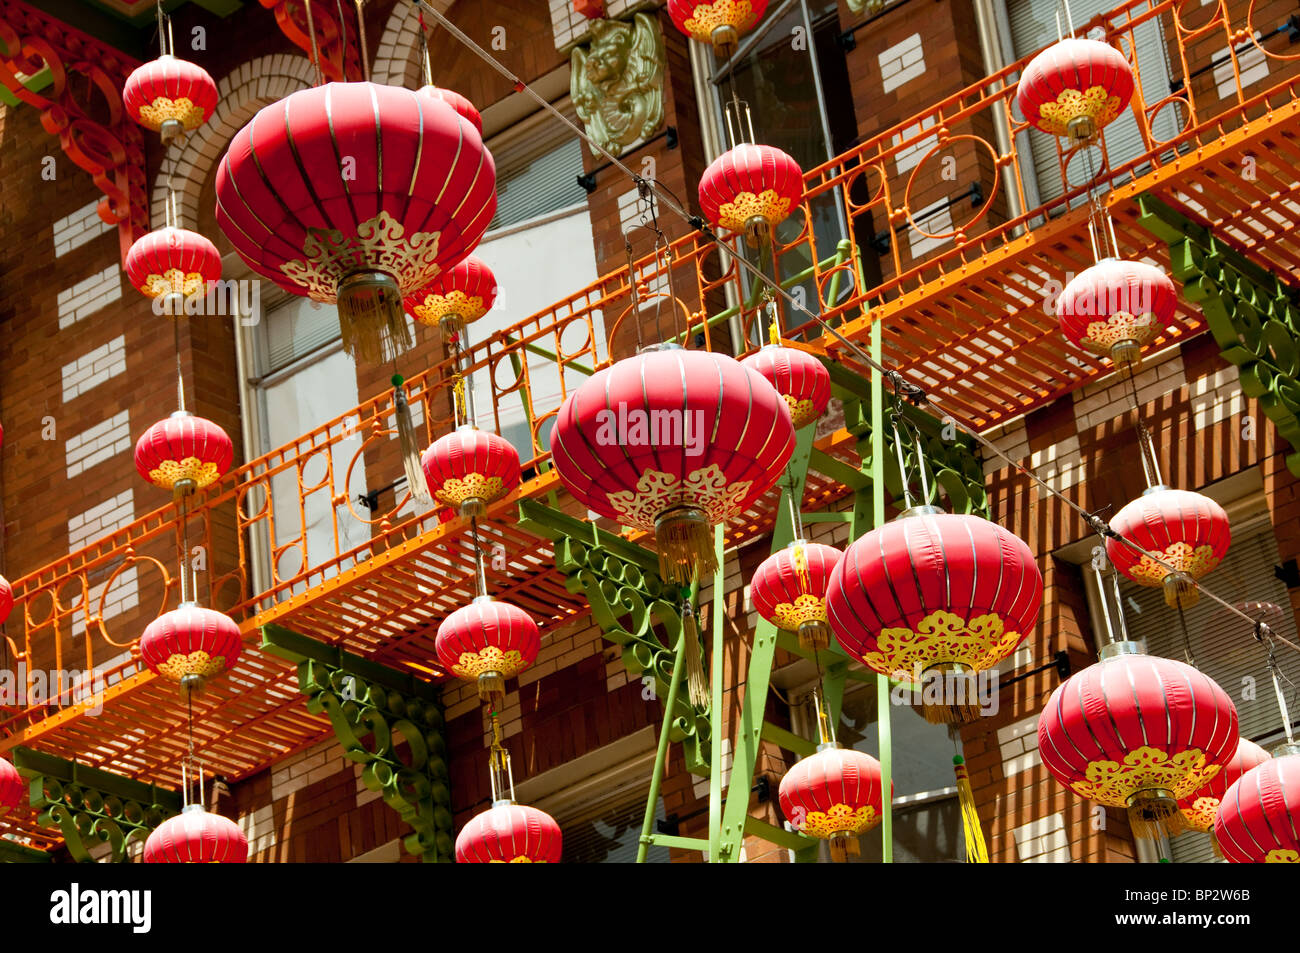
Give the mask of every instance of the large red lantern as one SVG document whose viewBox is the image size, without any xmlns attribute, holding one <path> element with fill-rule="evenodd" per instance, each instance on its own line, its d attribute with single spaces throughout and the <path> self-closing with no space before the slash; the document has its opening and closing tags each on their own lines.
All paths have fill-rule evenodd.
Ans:
<svg viewBox="0 0 1300 953">
<path fill-rule="evenodd" d="M 13 608 L 14 602 L 12 587 L 8 581 L 2 576 L 0 576 L 0 624 L 3 624 L 8 618 Z"/>
<path fill-rule="evenodd" d="M 190 603 L 184 603 L 176 609 L 166 613 L 151 622 L 146 628 L 139 642 L 140 655 L 148 668 L 155 673 L 181 684 L 183 693 L 199 687 L 206 681 L 233 667 L 240 655 L 242 640 L 238 625 L 225 614 Z"/>
<path fill-rule="evenodd" d="M 442 101 L 448 105 L 473 125 L 481 138 L 483 131 L 482 116 L 469 99 L 454 90 L 429 85 L 420 88 L 418 92 L 422 95 L 427 95 Z"/>
<path fill-rule="evenodd" d="M 1177 832 L 1179 816 L 1177 802 L 1206 786 L 1229 761 L 1238 743 L 1238 717 L 1231 699 L 1212 679 L 1187 664 L 1173 660 L 1137 654 L 1114 654 L 1065 680 L 1053 693 L 1039 718 L 1038 744 L 1041 761 L 1058 781 L 1082 797 L 1110 807 L 1127 808 L 1134 834 L 1145 837 Z M 1117 643 L 1116 652 L 1128 652 L 1135 643 Z"/>
<path fill-rule="evenodd" d="M 26 784 L 21 775 L 13 764 L 5 758 L 0 757 L 0 817 L 14 808 L 21 802 Z"/>
<path fill-rule="evenodd" d="M 760 21 L 767 9 L 768 0 L 668 0 L 668 11 L 676 27 L 684 34 L 698 41 L 711 44 L 720 57 L 729 58 L 737 46 L 741 34 L 748 33 Z"/>
<path fill-rule="evenodd" d="M 1232 863 L 1300 863 L 1300 745 L 1285 745 L 1275 751 L 1275 757 L 1248 771 L 1227 789 L 1218 808 L 1213 833 L 1224 858 Z"/>
<path fill-rule="evenodd" d="M 511 604 L 497 601 L 485 595 L 452 613 L 439 625 L 435 646 L 441 664 L 459 678 L 476 681 L 480 697 L 488 700 L 499 699 L 504 695 L 504 681 L 527 668 L 536 660 L 540 647 L 540 634 L 537 624 L 525 611 Z"/>
<path fill-rule="evenodd" d="M 1207 784 L 1179 802 L 1179 807 L 1188 828 L 1206 834 L 1212 830 L 1219 806 L 1227 789 L 1247 772 L 1270 759 L 1269 752 L 1245 738 L 1240 738 L 1235 752 L 1227 764 Z"/>
<path fill-rule="evenodd" d="M 162 489 L 171 491 L 176 499 L 207 487 L 229 471 L 233 460 L 233 445 L 225 431 L 213 422 L 179 410 L 150 428 L 137 440 L 134 455 L 137 471 L 146 480 Z"/>
<path fill-rule="evenodd" d="M 519 485 L 521 472 L 518 452 L 508 440 L 492 432 L 482 431 L 466 423 L 435 441 L 422 455 L 421 463 L 430 492 L 436 500 L 455 508 L 461 516 L 481 516 L 490 503 L 504 496 Z"/>
<path fill-rule="evenodd" d="M 297 92 L 261 110 L 231 141 L 216 176 L 217 222 L 243 259 L 257 272 L 293 292 L 323 302 L 337 302 L 346 348 L 357 358 L 377 362 L 412 344 L 401 301 L 465 258 L 483 236 L 496 210 L 494 162 L 473 124 L 436 96 L 373 83 L 334 83 Z"/>
<path fill-rule="evenodd" d="M 973 718 L 978 705 L 966 692 L 975 688 L 964 677 L 989 669 L 1011 655 L 1036 624 L 1043 593 L 1043 580 L 1028 545 L 1003 527 L 977 516 L 946 514 L 933 507 L 918 507 L 853 542 L 832 574 L 826 598 L 830 626 L 844 651 L 881 674 L 913 683 L 951 683 L 964 700 L 955 700 L 953 692 L 923 692 L 923 712 L 929 721 L 944 722 Z"/>
<path fill-rule="evenodd" d="M 1231 535 L 1227 514 L 1219 504 L 1204 495 L 1155 485 L 1121 509 L 1109 523 L 1113 531 L 1174 567 L 1173 572 L 1115 539 L 1106 539 L 1107 554 L 1114 566 L 1126 576 L 1142 586 L 1163 586 L 1166 602 L 1171 606 L 1189 607 L 1198 601 L 1199 593 L 1182 578 L 1200 579 L 1216 567 L 1229 547 Z"/>
<path fill-rule="evenodd" d="M 804 193 L 803 172 L 793 158 L 777 148 L 764 145 L 741 144 L 718 157 L 704 172 L 698 187 L 699 201 L 705 216 L 712 225 L 736 232 L 744 232 L 750 244 L 758 245 L 768 233 L 787 218 L 802 200 Z"/>
<path fill-rule="evenodd" d="M 550 437 L 555 470 L 569 492 L 592 512 L 655 534 L 663 578 L 685 585 L 715 568 L 712 528 L 741 513 L 774 485 L 794 451 L 795 435 L 788 407 L 770 383 L 732 358 L 710 352 L 660 346 L 596 372 L 563 402 Z"/>
<path fill-rule="evenodd" d="M 1063 334 L 1076 345 L 1097 354 L 1109 355 L 1117 367 L 1135 369 L 1141 362 L 1141 347 L 1150 343 L 1173 322 L 1177 303 L 1177 293 L 1172 280 L 1160 269 L 1143 262 L 1106 259 L 1082 271 L 1066 285 L 1057 302 L 1057 315 Z"/>
<path fill-rule="evenodd" d="M 442 325 L 446 333 L 457 334 L 467 325 L 487 314 L 492 309 L 498 294 L 497 282 L 490 268 L 475 256 L 470 256 L 453 268 L 445 271 L 427 286 L 405 299 L 405 308 L 415 319 L 428 326 Z"/>
<path fill-rule="evenodd" d="M 763 618 L 782 629 L 796 633 L 801 646 L 808 649 L 823 649 L 829 647 L 830 635 L 825 599 L 828 584 L 834 569 L 843 557 L 842 551 L 827 545 L 798 540 L 767 558 L 757 569 L 751 581 L 750 592 L 754 607 Z"/>
<path fill-rule="evenodd" d="M 168 144 L 199 127 L 210 118 L 218 102 L 218 89 L 211 76 L 199 66 L 165 53 L 157 59 L 142 65 L 130 74 L 123 88 L 123 104 L 129 116 L 141 126 L 160 133 L 164 144 Z"/>
<path fill-rule="evenodd" d="M 1017 101 L 1021 113 L 1030 124 L 1048 134 L 1081 142 L 1090 141 L 1126 108 L 1135 89 L 1130 64 L 1120 52 L 1108 44 L 1094 40 L 1069 38 L 1061 41 L 1040 52 L 1024 69 L 1017 90 Z"/>
<path fill-rule="evenodd" d="M 840 863 L 860 853 L 859 836 L 877 826 L 882 818 L 882 775 L 880 763 L 870 755 L 836 746 L 823 746 L 817 752 L 798 761 L 784 776 L 779 787 L 779 800 L 782 812 L 796 830 L 810 836 L 829 841 L 832 859 Z"/>
<path fill-rule="evenodd" d="M 532 807 L 501 801 L 488 810 L 477 815 L 468 822 L 457 838 L 455 852 L 457 863 L 559 863 L 562 856 L 562 833 L 555 821 L 547 814 Z"/>
<path fill-rule="evenodd" d="M 770 344 L 744 359 L 742 363 L 768 380 L 787 403 L 791 412 L 792 422 L 797 431 L 821 417 L 829 403 L 831 395 L 831 384 L 829 371 L 817 358 L 799 349 Z"/>
<path fill-rule="evenodd" d="M 242 864 L 248 860 L 248 839 L 234 822 L 220 815 L 206 812 L 199 804 L 190 804 L 180 814 L 163 822 L 147 837 L 142 858 L 143 863 L 207 863 Z"/>
<path fill-rule="evenodd" d="M 205 294 L 209 282 L 220 280 L 222 272 L 220 256 L 214 244 L 202 235 L 192 231 L 168 226 L 148 233 L 135 241 L 129 250 L 125 262 L 125 269 L 132 286 L 149 298 L 162 300 L 161 312 L 176 317 L 183 315 L 185 299 Z"/>
</svg>

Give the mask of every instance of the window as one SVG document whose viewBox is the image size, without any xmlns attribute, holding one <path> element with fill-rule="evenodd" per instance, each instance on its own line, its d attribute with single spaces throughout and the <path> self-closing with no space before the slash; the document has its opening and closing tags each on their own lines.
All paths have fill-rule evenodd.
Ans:
<svg viewBox="0 0 1300 953">
<path fill-rule="evenodd" d="M 556 818 L 563 832 L 563 863 L 632 863 L 636 860 L 648 793 L 648 782 L 620 795 L 610 796 L 578 813 Z M 647 853 L 647 863 L 669 863 L 671 854 L 667 848 L 652 846 Z M 659 822 L 664 820 L 663 798 L 659 798 L 654 819 Z"/>
<path fill-rule="evenodd" d="M 489 141 L 489 149 L 496 163 L 498 208 L 488 233 L 489 241 L 493 232 L 533 220 L 563 209 L 586 204 L 587 192 L 577 181 L 583 170 L 582 141 L 549 112 L 537 114 Z M 571 108 L 564 105 L 560 110 L 573 119 Z"/>
</svg>

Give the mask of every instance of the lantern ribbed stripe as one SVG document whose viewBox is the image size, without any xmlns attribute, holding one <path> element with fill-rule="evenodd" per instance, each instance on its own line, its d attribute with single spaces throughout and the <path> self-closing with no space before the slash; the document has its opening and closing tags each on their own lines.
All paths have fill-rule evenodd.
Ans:
<svg viewBox="0 0 1300 953">
<path fill-rule="evenodd" d="M 481 114 L 468 98 L 453 90 L 434 86 L 423 86 L 417 91 L 421 94 L 431 96 L 445 103 L 473 125 L 481 138 L 483 131 Z"/>
<path fill-rule="evenodd" d="M 1202 777 L 1173 763 L 1177 757 L 1189 752 L 1204 753 L 1207 766 L 1227 764 L 1238 744 L 1238 719 L 1232 701 L 1212 679 L 1189 665 L 1174 660 L 1142 655 L 1120 655 L 1093 665 L 1063 682 L 1053 693 L 1041 715 L 1038 730 L 1039 753 L 1043 763 L 1060 782 L 1082 796 L 1112 806 L 1123 807 L 1134 792 L 1158 787 L 1170 791 L 1177 800 L 1204 786 L 1217 770 L 1206 767 Z M 1154 749 L 1159 766 L 1168 774 L 1160 784 L 1151 783 L 1149 766 L 1132 763 L 1138 749 Z M 1099 788 L 1096 782 L 1102 774 L 1109 779 Z"/>
<path fill-rule="evenodd" d="M 1214 827 L 1214 834 L 1225 859 L 1233 863 L 1283 862 L 1300 863 L 1300 755 L 1285 755 L 1271 759 L 1247 772 L 1227 789 L 1220 804 Z"/>
<path fill-rule="evenodd" d="M 1074 91 L 1084 93 L 1097 86 L 1103 89 L 1108 97 L 1116 97 L 1121 112 L 1133 97 L 1134 85 L 1131 69 L 1123 54 L 1109 44 L 1094 40 L 1069 38 L 1056 43 L 1039 53 L 1024 69 L 1016 93 L 1018 106 L 1023 117 L 1037 128 L 1043 129 L 1042 109 L 1046 105 L 1056 103 L 1061 94 Z"/>
<path fill-rule="evenodd" d="M 749 214 L 742 209 L 728 207 L 746 192 L 758 197 L 769 190 L 788 203 L 784 214 L 768 216 L 769 225 L 777 226 L 803 199 L 803 172 L 793 158 L 779 149 L 764 145 L 741 144 L 721 155 L 710 164 L 700 179 L 698 194 L 702 211 L 711 224 L 734 231 L 742 229 Z"/>
<path fill-rule="evenodd" d="M 216 863 L 237 864 L 247 862 L 248 844 L 246 836 L 234 822 L 222 816 L 204 811 L 187 810 L 161 824 L 151 833 L 146 841 L 142 858 L 144 863 Z"/>
<path fill-rule="evenodd" d="M 449 504 L 461 503 L 456 487 L 463 485 L 467 479 L 476 475 L 491 484 L 492 490 L 485 498 L 486 502 L 502 497 L 520 484 L 520 462 L 518 453 L 508 440 L 492 432 L 463 427 L 439 438 L 422 455 L 421 462 L 430 491 L 440 500 Z"/>
<path fill-rule="evenodd" d="M 460 678 L 474 678 L 482 671 L 495 670 L 508 677 L 526 668 L 534 662 L 540 649 L 540 631 L 532 617 L 522 609 L 505 602 L 477 600 L 451 613 L 439 626 L 434 646 L 442 665 Z M 462 658 L 467 655 L 482 661 L 477 669 L 463 667 Z"/>
<path fill-rule="evenodd" d="M 217 658 L 224 659 L 219 670 L 227 670 L 234 665 L 240 654 L 242 643 L 239 627 L 229 616 L 213 610 L 193 605 L 184 605 L 153 620 L 146 628 L 139 642 L 141 657 L 150 670 L 172 677 L 168 669 L 181 664 L 183 660 L 199 652 L 205 653 L 215 669 Z"/>
<path fill-rule="evenodd" d="M 435 325 L 443 315 L 454 314 L 467 324 L 481 317 L 492 309 L 498 294 L 498 285 L 492 270 L 477 257 L 471 255 L 454 267 L 445 271 L 430 283 L 405 299 L 404 304 L 408 313 L 423 323 Z"/>
<path fill-rule="evenodd" d="M 882 817 L 882 780 L 880 763 L 870 755 L 850 749 L 828 748 L 802 759 L 789 769 L 779 785 L 779 800 L 783 816 L 813 836 L 827 836 L 827 832 L 816 831 L 818 815 L 826 815 L 833 807 L 844 806 L 855 812 L 868 806 L 873 812 L 870 818 L 860 817 L 850 829 L 855 833 L 861 833 L 876 826 Z"/>
<path fill-rule="evenodd" d="M 820 417 L 828 405 L 831 395 L 831 384 L 829 372 L 820 360 L 799 349 L 776 346 L 766 346 L 742 361 L 744 365 L 767 379 L 782 397 L 798 406 L 808 402 L 801 409 L 800 416 L 793 418 L 796 430 Z"/>
<path fill-rule="evenodd" d="M 1207 833 L 1213 827 L 1213 814 L 1217 812 L 1217 805 L 1222 799 L 1228 788 L 1247 772 L 1270 759 L 1269 753 L 1258 745 L 1242 737 L 1231 759 L 1208 783 L 1185 798 L 1180 799 L 1179 806 L 1191 827 Z M 1213 808 L 1207 816 L 1206 812 L 1211 804 Z"/>
<path fill-rule="evenodd" d="M 684 34 L 702 42 L 710 42 L 712 31 L 721 26 L 732 26 L 741 34 L 748 32 L 761 20 L 768 6 L 768 0 L 668 0 L 668 11 L 676 27 Z"/>
<path fill-rule="evenodd" d="M 1103 332 L 1103 338 L 1108 334 L 1119 340 L 1121 328 L 1141 344 L 1149 343 L 1173 323 L 1177 302 L 1177 293 L 1173 282 L 1162 270 L 1144 262 L 1107 259 L 1084 270 L 1066 285 L 1057 301 L 1057 317 L 1063 333 L 1074 344 L 1097 353 L 1109 354 L 1111 341 L 1090 338 L 1090 325 L 1109 322 L 1120 313 L 1138 317 L 1149 315 L 1155 320 L 1149 327 L 1135 327 L 1126 323 Z"/>
<path fill-rule="evenodd" d="M 147 233 L 134 242 L 128 252 L 125 262 L 125 269 L 131 285 L 146 296 L 155 297 L 159 294 L 158 282 L 173 271 L 179 271 L 182 276 L 199 275 L 202 283 L 201 287 L 205 292 L 207 282 L 220 280 L 222 272 L 220 256 L 214 244 L 199 233 L 169 226 Z M 182 290 L 167 283 L 162 291 Z M 187 294 L 195 293 L 200 288 L 184 289 Z"/>
<path fill-rule="evenodd" d="M 187 98 L 195 109 L 190 115 L 177 114 L 174 118 L 180 119 L 187 130 L 193 130 L 210 118 L 218 102 L 218 89 L 211 76 L 197 65 L 170 55 L 165 55 L 142 65 L 129 75 L 123 89 L 123 105 L 132 120 L 154 131 L 158 131 L 161 124 L 150 110 L 159 98 L 173 103 Z"/>
<path fill-rule="evenodd" d="M 2 576 L 0 576 L 0 624 L 4 623 L 8 618 L 12 610 L 14 603 L 13 593 L 11 584 Z"/>
<path fill-rule="evenodd" d="M 137 441 L 134 456 L 137 472 L 146 480 L 164 489 L 171 489 L 183 461 L 197 461 L 200 474 L 194 478 L 201 489 L 229 471 L 233 460 L 233 443 L 223 429 L 207 419 L 191 415 L 169 417 L 153 425 Z"/>
<path fill-rule="evenodd" d="M 1197 579 L 1213 569 L 1227 552 L 1231 539 L 1230 524 L 1226 513 L 1218 503 L 1203 495 L 1188 491 L 1166 488 L 1144 494 L 1123 507 L 1110 522 L 1111 528 L 1122 537 L 1157 555 L 1186 547 L 1191 561 L 1183 570 Z M 1117 540 L 1107 539 L 1107 554 L 1115 567 L 1135 581 L 1148 585 L 1158 585 L 1168 572 Z"/>
<path fill-rule="evenodd" d="M 6 812 L 17 806 L 21 802 L 26 785 L 25 781 L 14 765 L 5 758 L 0 757 L 0 813 Z"/>
<path fill-rule="evenodd" d="M 519 862 L 523 860 L 530 862 L 558 863 L 562 856 L 562 833 L 555 821 L 547 814 L 532 807 L 512 804 L 496 806 L 477 815 L 466 824 L 456 841 L 455 850 L 457 863 Z"/>
<path fill-rule="evenodd" d="M 824 600 L 829 582 L 835 568 L 843 557 L 841 550 L 823 544 L 803 542 L 793 544 L 771 555 L 755 571 L 751 580 L 750 593 L 755 610 L 764 618 L 775 623 L 779 605 L 793 606 L 801 596 L 811 596 L 819 600 Z"/>
</svg>

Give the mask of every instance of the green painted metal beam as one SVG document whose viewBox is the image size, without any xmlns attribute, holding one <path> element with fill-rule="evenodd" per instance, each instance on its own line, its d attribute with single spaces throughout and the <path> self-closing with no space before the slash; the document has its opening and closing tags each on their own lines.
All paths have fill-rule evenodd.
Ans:
<svg viewBox="0 0 1300 953">
<path fill-rule="evenodd" d="M 684 665 L 686 630 L 681 628 L 674 649 L 674 660 L 668 691 L 664 698 L 663 711 L 663 722 L 660 732 L 636 861 L 641 864 L 646 861 L 649 845 L 663 842 L 657 841 L 653 833 L 655 810 L 665 769 L 674 711 L 681 687 Z M 702 842 L 704 851 L 710 849 L 708 840 Z"/>
<path fill-rule="evenodd" d="M 654 834 L 641 838 L 641 850 L 646 850 L 650 846 L 655 846 L 702 852 L 707 854 L 710 842 L 706 839 L 664 834 Z M 642 862 L 640 856 L 637 862 Z"/>
<path fill-rule="evenodd" d="M 761 738 L 775 744 L 784 749 L 791 751 L 800 757 L 806 757 L 816 752 L 817 744 L 811 740 L 795 734 L 766 720 L 762 723 Z"/>
<path fill-rule="evenodd" d="M 778 846 L 797 852 L 809 849 L 815 849 L 820 845 L 816 839 L 800 833 L 789 831 L 771 824 L 757 817 L 747 816 L 745 823 L 745 833 L 759 837 Z"/>
<path fill-rule="evenodd" d="M 335 668 L 406 695 L 418 697 L 431 702 L 438 702 L 441 690 L 438 686 L 407 672 L 400 671 L 329 645 L 276 624 L 262 627 L 262 642 L 260 647 L 263 651 L 297 664 L 310 660 Z"/>
<path fill-rule="evenodd" d="M 0 863 L 50 863 L 53 859 L 49 852 L 22 845 L 6 839 L 0 839 Z"/>
<path fill-rule="evenodd" d="M 102 794 L 125 800 L 158 805 L 173 813 L 180 813 L 183 800 L 178 792 L 146 783 L 101 769 L 71 761 L 40 751 L 20 746 L 12 749 L 12 762 L 25 777 L 42 776 L 96 790 Z"/>
</svg>

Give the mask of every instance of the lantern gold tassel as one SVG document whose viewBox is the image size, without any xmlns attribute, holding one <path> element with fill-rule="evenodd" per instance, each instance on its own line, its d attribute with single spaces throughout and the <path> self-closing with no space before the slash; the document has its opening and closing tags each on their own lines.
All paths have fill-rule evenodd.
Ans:
<svg viewBox="0 0 1300 953">
<path fill-rule="evenodd" d="M 400 287 L 392 276 L 380 271 L 360 271 L 348 275 L 340 281 L 337 293 L 337 303 L 343 342 L 348 353 L 357 361 L 379 363 L 412 347 L 413 341 L 404 311 Z M 391 353 L 385 354 L 386 343 Z"/>
<path fill-rule="evenodd" d="M 846 863 L 850 857 L 860 856 L 861 850 L 859 838 L 848 831 L 838 831 L 833 833 L 829 839 L 829 846 L 832 863 Z"/>
<path fill-rule="evenodd" d="M 706 708 L 709 703 L 709 682 L 703 666 L 703 660 L 698 628 L 693 608 L 688 601 L 684 601 L 682 608 L 682 622 L 686 643 L 684 652 L 685 676 L 689 701 L 695 708 Z"/>
<path fill-rule="evenodd" d="M 922 676 L 922 713 L 927 722 L 933 724 L 960 724 L 975 721 L 979 716 L 980 708 L 974 676 L 966 666 L 959 663 L 951 662 L 938 664 L 926 670 Z"/>
<path fill-rule="evenodd" d="M 413 497 L 418 502 L 426 504 L 433 502 L 420 459 L 420 450 L 409 403 L 406 395 L 403 378 L 399 375 L 394 375 L 392 382 L 395 389 L 395 413 L 405 474 Z"/>
<path fill-rule="evenodd" d="M 1158 789 L 1140 790 L 1130 797 L 1128 803 L 1128 814 L 1131 831 L 1135 837 L 1149 840 L 1153 840 L 1179 832 L 1182 826 L 1177 822 L 1181 815 L 1177 803 L 1169 791 Z"/>
<path fill-rule="evenodd" d="M 988 863 L 989 859 L 980 821 L 977 811 L 967 769 L 962 755 L 954 755 L 953 760 L 964 830 L 967 863 Z"/>
<path fill-rule="evenodd" d="M 664 512 L 656 519 L 655 528 L 656 544 L 660 559 L 660 573 L 664 580 L 679 585 L 690 585 L 696 578 L 711 574 L 717 569 L 712 528 L 702 510 L 687 506 L 678 506 Z"/>
</svg>

